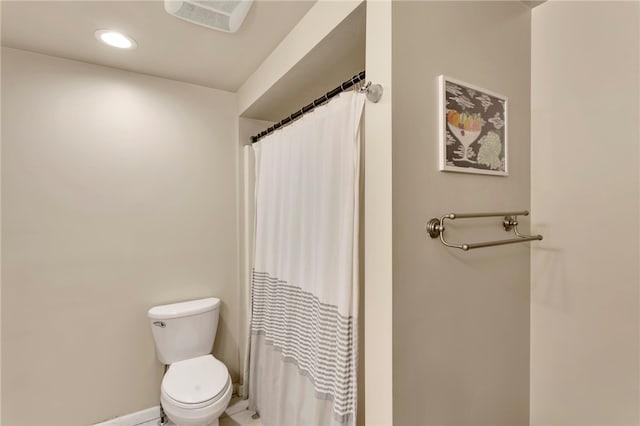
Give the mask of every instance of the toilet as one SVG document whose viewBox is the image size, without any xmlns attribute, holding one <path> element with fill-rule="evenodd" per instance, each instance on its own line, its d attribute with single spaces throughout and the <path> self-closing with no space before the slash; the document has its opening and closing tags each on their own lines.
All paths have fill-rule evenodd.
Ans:
<svg viewBox="0 0 640 426">
<path fill-rule="evenodd" d="M 154 307 L 149 310 L 148 314 L 155 343 L 157 358 L 168 367 L 162 381 L 160 396 L 161 406 L 170 420 L 178 426 L 218 426 L 218 419 L 227 407 L 232 395 L 232 383 L 227 367 L 210 354 L 216 335 L 220 306 L 220 299 L 216 298 L 201 299 Z"/>
</svg>

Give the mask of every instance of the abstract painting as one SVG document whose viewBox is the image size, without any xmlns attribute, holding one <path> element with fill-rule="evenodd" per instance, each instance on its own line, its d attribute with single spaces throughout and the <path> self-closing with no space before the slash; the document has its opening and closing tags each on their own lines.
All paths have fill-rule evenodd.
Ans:
<svg viewBox="0 0 640 426">
<path fill-rule="evenodd" d="M 508 176 L 507 111 L 507 98 L 503 96 L 464 82 L 441 75 L 439 76 L 440 102 L 440 170 L 458 172 Z"/>
</svg>

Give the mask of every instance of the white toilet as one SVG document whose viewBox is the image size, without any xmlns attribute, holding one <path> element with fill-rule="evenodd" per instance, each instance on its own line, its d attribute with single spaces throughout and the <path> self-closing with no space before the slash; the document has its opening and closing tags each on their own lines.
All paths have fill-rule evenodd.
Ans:
<svg viewBox="0 0 640 426">
<path fill-rule="evenodd" d="M 179 426 L 217 426 L 219 417 L 227 407 L 232 395 L 232 383 L 228 370 L 225 365 L 210 354 L 215 339 L 219 316 L 220 300 L 215 297 L 153 307 L 148 312 L 156 347 L 157 358 L 165 365 L 169 365 L 161 385 L 161 404 L 166 414 L 172 422 Z"/>
</svg>

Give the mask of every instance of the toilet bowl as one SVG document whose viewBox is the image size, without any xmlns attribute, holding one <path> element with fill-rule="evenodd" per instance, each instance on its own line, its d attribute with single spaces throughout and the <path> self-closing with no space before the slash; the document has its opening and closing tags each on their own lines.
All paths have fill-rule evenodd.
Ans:
<svg viewBox="0 0 640 426">
<path fill-rule="evenodd" d="M 206 425 L 217 426 L 219 417 L 225 410 L 231 398 L 232 388 L 231 378 L 225 365 L 211 355 L 207 355 L 174 363 L 169 368 L 163 379 L 161 387 L 161 403 L 165 412 L 174 423 L 179 426 L 201 426 Z"/>
<path fill-rule="evenodd" d="M 168 367 L 161 384 L 160 397 L 161 406 L 170 420 L 178 426 L 218 426 L 218 419 L 225 410 L 231 398 L 233 386 L 227 367 L 220 361 L 210 354 L 215 338 L 219 315 L 220 300 L 216 298 L 208 298 L 154 307 L 147 311 L 153 333 L 158 359 Z"/>
</svg>

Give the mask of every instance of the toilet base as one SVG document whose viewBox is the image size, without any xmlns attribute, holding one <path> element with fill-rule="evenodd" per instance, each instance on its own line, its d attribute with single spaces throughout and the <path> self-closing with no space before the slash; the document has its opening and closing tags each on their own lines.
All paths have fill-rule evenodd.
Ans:
<svg viewBox="0 0 640 426">
<path fill-rule="evenodd" d="M 159 420 L 158 422 L 158 426 L 182 426 L 178 424 L 169 419 L 170 421 L 165 422 L 167 423 L 161 423 Z M 219 418 L 217 418 L 211 423 L 209 423 L 203 426 L 219 426 Z"/>
<path fill-rule="evenodd" d="M 177 412 L 173 414 L 175 415 L 167 414 L 168 419 L 170 422 L 166 425 L 169 426 L 219 426 L 219 416 L 214 418 L 203 419 L 199 416 L 195 418 L 183 417 L 179 415 L 176 416 Z M 157 425 L 161 426 L 160 423 Z"/>
<path fill-rule="evenodd" d="M 158 424 L 157 422 L 158 426 L 184 426 L 183 424 L 177 423 L 172 419 L 168 416 L 167 417 L 167 422 L 165 423 L 161 423 L 159 419 Z M 219 418 L 217 418 L 211 422 L 201 426 L 219 426 Z"/>
</svg>

